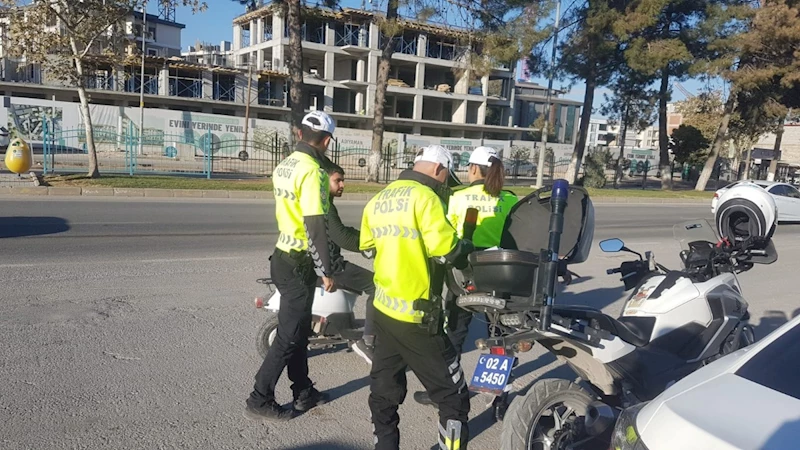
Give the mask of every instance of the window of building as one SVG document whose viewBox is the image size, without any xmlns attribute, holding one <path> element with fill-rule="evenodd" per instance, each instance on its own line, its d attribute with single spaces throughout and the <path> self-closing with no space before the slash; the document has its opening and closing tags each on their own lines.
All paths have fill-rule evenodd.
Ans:
<svg viewBox="0 0 800 450">
<path fill-rule="evenodd" d="M 570 104 L 567 108 L 567 115 L 566 120 L 565 131 L 564 144 L 572 144 L 575 125 L 576 106 Z"/>
</svg>

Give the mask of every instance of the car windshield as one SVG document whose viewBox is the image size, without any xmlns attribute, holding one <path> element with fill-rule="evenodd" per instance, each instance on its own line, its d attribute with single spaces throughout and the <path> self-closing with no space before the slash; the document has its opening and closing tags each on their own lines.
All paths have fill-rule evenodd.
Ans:
<svg viewBox="0 0 800 450">
<path fill-rule="evenodd" d="M 689 250 L 689 243 L 697 241 L 707 241 L 713 243 L 719 242 L 719 240 L 711 224 L 706 219 L 698 219 L 682 222 L 674 225 L 673 230 L 674 239 L 679 242 L 682 250 Z"/>
</svg>

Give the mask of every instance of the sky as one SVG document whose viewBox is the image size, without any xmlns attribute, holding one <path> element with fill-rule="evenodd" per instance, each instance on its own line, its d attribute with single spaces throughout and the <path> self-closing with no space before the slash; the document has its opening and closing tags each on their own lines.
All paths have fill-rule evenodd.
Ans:
<svg viewBox="0 0 800 450">
<path fill-rule="evenodd" d="M 193 14 L 190 8 L 184 7 L 177 8 L 175 20 L 186 25 L 181 36 L 184 50 L 197 41 L 218 44 L 222 41 L 233 42 L 233 18 L 245 13 L 245 7 L 234 0 L 204 0 L 209 8 L 204 12 Z M 610 94 L 609 90 L 603 87 L 596 89 L 592 118 L 601 118 L 599 111 L 605 99 L 603 94 Z M 693 79 L 680 83 L 686 90 L 695 95 L 707 87 L 704 81 Z M 562 95 L 565 98 L 582 102 L 585 91 L 585 87 L 581 82 L 571 87 L 568 94 Z M 361 8 L 362 0 L 340 0 L 340 4 L 345 7 Z M 684 94 L 673 84 L 672 101 L 678 101 L 685 99 Z M 531 81 L 547 86 L 548 79 L 544 78 L 532 78 Z M 553 87 L 557 89 L 567 87 L 567 82 L 554 81 Z M 152 14 L 158 14 L 157 6 L 149 5 L 148 12 Z M 717 83 L 711 86 L 717 89 L 721 89 L 721 85 Z"/>
</svg>

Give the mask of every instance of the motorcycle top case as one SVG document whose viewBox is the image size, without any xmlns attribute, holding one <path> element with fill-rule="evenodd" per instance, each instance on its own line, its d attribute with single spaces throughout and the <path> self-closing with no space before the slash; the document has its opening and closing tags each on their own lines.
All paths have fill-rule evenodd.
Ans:
<svg viewBox="0 0 800 450">
<path fill-rule="evenodd" d="M 529 252 L 538 256 L 542 249 L 547 249 L 549 244 L 549 231 L 551 211 L 549 188 L 542 188 L 526 196 L 513 206 L 505 223 L 500 244 L 500 248 Z M 589 256 L 594 233 L 594 208 L 588 193 L 584 188 L 577 186 L 570 186 L 568 190 L 567 206 L 564 212 L 563 229 L 560 239 L 559 250 L 560 258 L 568 264 L 576 264 L 586 261 Z"/>
<path fill-rule="evenodd" d="M 551 210 L 549 190 L 542 188 L 523 198 L 512 207 L 503 229 L 499 248 L 472 253 L 469 258 L 473 271 L 473 281 L 477 291 L 488 293 L 507 299 L 506 309 L 511 310 L 532 305 L 537 284 L 540 252 L 549 247 L 549 231 Z M 563 231 L 560 240 L 560 258 L 568 264 L 583 262 L 588 258 L 594 232 L 594 209 L 587 191 L 581 187 L 570 186 L 568 193 L 568 203 L 564 213 Z"/>
<path fill-rule="evenodd" d="M 537 270 L 539 266 L 539 255 L 525 251 L 502 249 L 494 249 L 471 253 L 469 257 L 470 263 L 473 269 L 473 282 L 478 291 L 494 294 L 501 297 L 529 297 L 533 294 L 534 285 L 533 280 L 537 279 Z"/>
</svg>

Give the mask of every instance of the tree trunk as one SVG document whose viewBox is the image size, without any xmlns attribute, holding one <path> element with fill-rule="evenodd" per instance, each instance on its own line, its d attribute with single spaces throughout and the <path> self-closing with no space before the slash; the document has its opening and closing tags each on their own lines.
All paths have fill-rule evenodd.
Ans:
<svg viewBox="0 0 800 450">
<path fill-rule="evenodd" d="M 735 171 L 735 179 L 730 181 L 737 181 L 740 179 L 739 175 L 741 159 L 741 150 L 742 149 L 737 146 L 735 149 L 735 153 L 734 160 L 732 166 L 732 167 Z"/>
<path fill-rule="evenodd" d="M 379 178 L 380 166 L 383 145 L 383 141 L 385 126 L 384 106 L 391 60 L 394 50 L 394 26 L 398 13 L 399 0 L 389 0 L 387 7 L 387 12 L 386 19 L 392 31 L 391 36 L 386 36 L 387 39 L 383 46 L 379 62 L 377 75 L 374 108 L 373 130 L 371 150 L 368 162 L 368 166 L 367 175 L 365 181 L 370 182 L 377 182 Z"/>
<path fill-rule="evenodd" d="M 570 184 L 576 183 L 584 154 L 591 117 L 594 97 L 596 84 L 596 77 L 594 71 L 592 70 L 586 80 L 586 85 L 582 112 L 581 115 L 579 133 L 565 177 Z"/>
<path fill-rule="evenodd" d="M 673 190 L 672 173 L 669 158 L 669 149 L 668 151 L 669 137 L 667 134 L 667 105 L 669 98 L 669 71 L 665 68 L 662 73 L 659 95 L 659 147 L 660 151 L 659 168 L 661 175 L 661 186 L 663 190 Z"/>
<path fill-rule="evenodd" d="M 98 178 L 100 175 L 99 170 L 95 143 L 93 133 L 93 127 L 89 105 L 88 97 L 84 86 L 83 67 L 82 62 L 79 58 L 74 58 L 77 77 L 78 81 L 77 88 L 80 101 L 80 106 L 86 137 L 86 147 L 89 158 L 89 164 L 87 176 L 91 178 Z M 76 50 L 74 44 L 72 49 Z"/>
<path fill-rule="evenodd" d="M 778 130 L 776 132 L 776 138 L 775 143 L 773 147 L 774 155 L 777 155 L 778 151 L 780 150 L 784 133 L 784 125 L 786 117 L 785 115 L 781 120 Z M 774 181 L 777 168 L 778 158 L 774 156 L 770 163 L 769 170 L 767 176 L 767 181 Z"/>
<path fill-rule="evenodd" d="M 618 183 L 621 182 L 621 178 L 622 170 L 621 164 L 624 157 L 624 148 L 625 144 L 628 125 L 628 109 L 630 105 L 626 104 L 622 117 L 622 127 L 620 145 L 620 150 L 619 154 L 615 168 L 614 179 L 614 184 L 615 190 L 618 186 Z"/>
<path fill-rule="evenodd" d="M 303 95 L 305 91 L 303 78 L 302 63 L 303 59 L 301 29 L 302 25 L 301 20 L 301 4 L 300 0 L 287 0 L 288 13 L 287 11 L 289 34 L 289 51 L 287 55 L 287 66 L 291 82 L 290 87 L 291 117 L 291 135 L 289 141 L 292 145 L 296 140 L 304 114 Z"/>
<path fill-rule="evenodd" d="M 720 124 L 708 158 L 695 186 L 695 190 L 700 192 L 705 191 L 706 187 L 714 168 L 719 154 L 726 140 L 728 132 L 728 126 L 736 104 L 736 93 L 732 90 L 725 104 L 724 109 L 723 116 Z"/>
<path fill-rule="evenodd" d="M 743 179 L 746 180 L 750 180 L 751 160 L 752 144 L 748 147 L 747 154 L 745 168 L 744 176 Z"/>
</svg>

